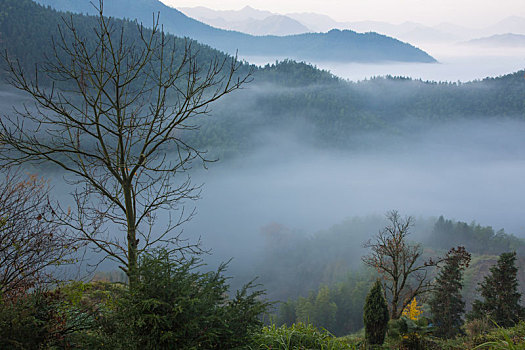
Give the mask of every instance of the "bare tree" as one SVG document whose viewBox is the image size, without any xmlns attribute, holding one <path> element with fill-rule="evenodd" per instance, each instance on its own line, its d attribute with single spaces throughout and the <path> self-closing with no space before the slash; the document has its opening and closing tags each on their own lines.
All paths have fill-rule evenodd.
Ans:
<svg viewBox="0 0 525 350">
<path fill-rule="evenodd" d="M 5 298 L 13 298 L 29 289 L 52 281 L 51 273 L 54 267 L 71 261 L 70 253 L 75 249 L 74 243 L 68 239 L 65 231 L 55 220 L 54 210 L 50 203 L 48 195 L 49 187 L 46 181 L 34 175 L 24 176 L 12 172 L 3 175 L 0 184 L 0 294 Z"/>
<path fill-rule="evenodd" d="M 407 239 L 414 221 L 412 217 L 402 218 L 397 211 L 387 212 L 388 225 L 376 235 L 374 239 L 367 242 L 364 246 L 371 249 L 370 253 L 362 258 L 363 262 L 377 271 L 382 278 L 385 296 L 389 303 L 390 319 L 398 319 L 401 315 L 403 310 L 411 301 L 415 297 L 431 290 L 432 286 L 432 281 L 429 274 L 429 268 L 441 262 L 430 259 L 423 261 L 422 256 L 423 250 L 419 244 L 410 243 Z"/>
<path fill-rule="evenodd" d="M 145 29 L 142 25 L 130 26 L 103 16 L 103 4 L 100 0 L 97 24 L 93 31 L 82 33 L 70 17 L 59 30 L 59 37 L 54 41 L 52 57 L 47 59 L 42 71 L 54 84 L 50 87 L 40 85 L 37 70 L 35 79 L 29 79 L 19 63 L 6 56 L 12 85 L 30 95 L 35 103 L 35 109 L 25 108 L 1 120 L 0 131 L 5 148 L 3 160 L 18 164 L 29 162 L 45 162 L 54 164 L 65 170 L 68 182 L 75 186 L 73 195 L 76 205 L 67 216 L 69 210 L 62 210 L 63 223 L 81 234 L 80 239 L 117 262 L 130 278 L 131 286 L 136 272 L 138 255 L 152 246 L 162 244 L 172 247 L 172 252 L 198 251 L 198 245 L 181 239 L 179 227 L 194 214 L 184 212 L 183 201 L 198 198 L 198 186 L 193 186 L 186 172 L 194 159 L 205 161 L 201 152 L 185 142 L 184 132 L 197 129 L 194 118 L 209 113 L 209 104 L 238 88 L 249 79 L 249 74 L 236 79 L 240 65 L 234 57 L 203 62 L 187 42 L 180 47 L 175 39 L 165 34 L 154 16 L 152 29 Z M 169 216 L 168 223 L 161 228 L 155 223 L 161 209 Z"/>
</svg>

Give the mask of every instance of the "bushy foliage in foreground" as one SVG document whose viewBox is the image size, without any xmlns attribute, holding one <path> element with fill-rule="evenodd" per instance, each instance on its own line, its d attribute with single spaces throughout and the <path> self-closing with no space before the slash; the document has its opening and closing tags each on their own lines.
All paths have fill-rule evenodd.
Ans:
<svg viewBox="0 0 525 350">
<path fill-rule="evenodd" d="M 0 349 L 34 349 L 47 348 L 57 345 L 62 345 L 64 336 L 66 332 L 66 325 L 64 315 L 59 310 L 59 293 L 55 293 L 36 291 L 35 292 L 22 296 L 16 299 L 4 300 L 0 300 Z"/>
<path fill-rule="evenodd" d="M 498 327 L 493 323 L 486 323 L 492 325 L 491 330 L 485 330 L 481 332 L 472 331 L 470 323 L 479 321 L 477 320 L 466 323 L 465 327 L 467 335 L 453 339 L 442 339 L 434 338 L 430 341 L 433 345 L 430 349 L 456 350 L 471 349 L 507 349 L 511 350 L 516 349 L 525 349 L 525 322 L 519 322 L 515 327 L 505 328 Z"/>
<path fill-rule="evenodd" d="M 298 323 L 289 327 L 285 326 L 277 327 L 274 325 L 263 328 L 261 333 L 254 335 L 254 345 L 248 348 L 251 350 L 264 350 L 268 349 L 277 350 L 293 350 L 306 349 L 335 350 L 358 349 L 357 344 L 343 338 L 336 338 L 325 330 L 319 330 L 310 324 Z"/>
<path fill-rule="evenodd" d="M 101 318 L 95 331 L 85 333 L 86 339 L 83 343 L 90 342 L 92 347 L 104 348 L 108 347 L 124 349 L 234 349 L 250 342 L 251 334 L 263 327 L 259 317 L 266 309 L 267 303 L 261 300 L 262 291 L 251 292 L 252 285 L 248 284 L 238 292 L 234 298 L 229 298 L 227 279 L 223 274 L 225 266 L 221 266 L 216 272 L 203 273 L 196 270 L 199 266 L 196 259 L 181 263 L 175 261 L 164 251 L 159 251 L 152 255 L 145 255 L 139 263 L 139 281 L 132 291 L 126 289 Z"/>
<path fill-rule="evenodd" d="M 204 273 L 197 270 L 201 266 L 194 260 L 176 263 L 164 250 L 145 256 L 140 262 L 138 283 L 131 292 L 125 285 L 98 282 L 90 283 L 73 282 L 53 292 L 29 294 L 15 303 L 2 303 L 0 310 L 0 349 L 52 349 L 54 345 L 59 348 L 78 349 L 227 349 L 245 348 L 251 343 L 253 334 L 259 332 L 262 327 L 261 315 L 269 305 L 261 299 L 262 291 L 251 291 L 252 284 L 245 285 L 232 299 L 228 295 L 227 278 L 223 276 L 224 265 L 214 272 Z"/>
<path fill-rule="evenodd" d="M 119 311 L 123 317 L 120 324 L 125 326 L 120 328 L 123 337 L 129 333 L 137 349 L 234 349 L 249 342 L 250 335 L 262 326 L 259 316 L 265 311 L 266 303 L 259 300 L 262 292 L 249 293 L 250 284 L 238 291 L 235 298 L 230 299 L 227 294 L 229 287 L 223 273 L 225 267 L 221 266 L 216 272 L 202 273 L 194 270 L 198 267 L 195 260 L 180 264 L 172 260 L 167 253 L 162 251 L 154 256 L 146 256 L 141 260 L 139 268 L 139 282 L 132 292 L 127 295 L 119 306 Z"/>
</svg>

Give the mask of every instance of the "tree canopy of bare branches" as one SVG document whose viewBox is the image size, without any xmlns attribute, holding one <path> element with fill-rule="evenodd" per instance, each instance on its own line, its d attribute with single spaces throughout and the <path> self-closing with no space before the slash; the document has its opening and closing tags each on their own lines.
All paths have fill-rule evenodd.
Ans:
<svg viewBox="0 0 525 350">
<path fill-rule="evenodd" d="M 34 175 L 24 176 L 9 171 L 7 174 L 3 174 L 0 183 L 0 294 L 5 298 L 13 298 L 29 289 L 52 281 L 51 273 L 53 267 L 69 262 L 71 258 L 70 254 L 75 248 L 74 243 L 69 240 L 64 229 L 56 221 L 56 216 L 48 198 L 49 187 L 46 181 Z"/>
<path fill-rule="evenodd" d="M 194 160 L 205 160 L 202 153 L 184 141 L 183 132 L 196 129 L 195 117 L 209 113 L 209 104 L 239 88 L 249 79 L 249 74 L 237 78 L 240 65 L 235 58 L 216 59 L 202 63 L 188 41 L 181 48 L 174 39 L 163 32 L 154 16 L 152 30 L 137 24 L 132 32 L 114 20 L 103 16 L 103 4 L 100 0 L 97 26 L 89 33 L 77 29 L 72 19 L 65 19 L 58 38 L 54 40 L 53 55 L 46 60 L 41 72 L 56 83 L 49 87 L 40 85 L 38 77 L 30 79 L 17 62 L 6 55 L 12 85 L 30 95 L 35 103 L 34 108 L 24 108 L 1 120 L 0 131 L 5 149 L 2 154 L 5 161 L 17 164 L 28 162 L 51 163 L 65 170 L 67 180 L 74 188 L 75 205 L 70 212 L 62 210 L 62 223 L 79 233 L 79 238 L 119 264 L 133 282 L 139 254 L 153 246 L 161 244 L 172 247 L 175 253 L 199 248 L 180 239 L 180 226 L 193 215 L 184 212 L 182 202 L 198 198 L 198 186 L 193 186 L 186 171 Z M 170 219 L 160 227 L 158 217 L 162 210 Z"/>
<path fill-rule="evenodd" d="M 364 263 L 378 272 L 382 279 L 386 299 L 389 303 L 390 319 L 396 319 L 400 317 L 403 310 L 411 301 L 415 297 L 431 290 L 432 286 L 432 281 L 429 274 L 429 268 L 438 264 L 440 262 L 431 259 L 423 261 L 422 256 L 423 250 L 419 244 L 410 243 L 407 238 L 415 220 L 411 217 L 402 218 L 397 211 L 392 211 L 386 214 L 389 224 L 372 239 L 365 244 L 365 248 L 370 248 L 370 253 L 362 258 Z"/>
</svg>

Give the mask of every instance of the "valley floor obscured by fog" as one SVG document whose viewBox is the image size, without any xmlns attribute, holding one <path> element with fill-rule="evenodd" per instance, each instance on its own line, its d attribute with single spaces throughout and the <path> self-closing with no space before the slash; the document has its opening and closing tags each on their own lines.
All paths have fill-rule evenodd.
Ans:
<svg viewBox="0 0 525 350">
<path fill-rule="evenodd" d="M 195 203 L 199 214 L 186 226 L 185 233 L 193 235 L 201 235 L 205 246 L 213 249 L 213 260 L 235 259 L 233 264 L 245 264 L 259 252 L 264 243 L 260 232 L 262 227 L 271 223 L 277 223 L 303 233 L 306 237 L 352 217 L 382 217 L 388 210 L 397 209 L 403 215 L 425 218 L 442 216 L 466 222 L 474 221 L 496 229 L 505 228 L 506 232 L 525 238 L 525 225 L 523 218 L 525 199 L 525 123 L 513 121 L 500 122 L 466 122 L 447 124 L 413 136 L 402 143 L 387 135 L 373 135 L 381 144 L 369 151 L 320 150 L 302 142 L 301 135 L 267 135 L 267 145 L 244 159 L 233 159 L 211 164 L 208 170 L 193 174 L 194 183 L 204 183 L 202 198 Z M 370 236 L 382 228 L 378 219 L 378 226 L 370 232 Z M 364 243 L 363 239 L 354 241 L 357 248 Z M 421 228 L 416 224 L 415 231 Z"/>
<path fill-rule="evenodd" d="M 479 48 L 455 44 L 424 44 L 419 47 L 435 58 L 439 63 L 409 63 L 389 62 L 368 64 L 364 63 L 347 63 L 323 61 L 308 62 L 339 77 L 353 81 L 362 80 L 377 76 L 400 76 L 431 81 L 465 82 L 482 79 L 488 77 L 495 77 L 517 71 L 525 68 L 525 48 Z M 275 63 L 275 58 L 248 56 L 243 58 L 249 62 L 260 66 Z M 286 59 L 282 57 L 277 60 Z"/>
<path fill-rule="evenodd" d="M 260 147 L 246 156 L 219 160 L 206 170 L 195 164 L 192 174 L 194 184 L 203 184 L 201 200 L 187 203 L 188 208 L 196 206 L 197 216 L 184 227 L 184 236 L 195 242 L 201 236 L 204 248 L 212 249 L 212 254 L 202 256 L 212 267 L 233 257 L 230 267 L 233 274 L 251 268 L 255 260 L 260 259 L 265 243 L 260 229 L 270 224 L 282 225 L 307 237 L 353 217 L 377 218 L 377 225 L 370 228 L 370 237 L 382 228 L 384 213 L 395 208 L 402 214 L 420 218 L 414 229 L 418 235 L 428 234 L 428 219 L 442 215 L 446 218 L 492 226 L 497 230 L 501 228 L 520 237 L 525 237 L 525 224 L 522 219 L 525 201 L 525 122 L 513 121 L 485 121 L 460 122 L 429 126 L 426 130 L 402 139 L 386 134 L 361 134 L 360 139 L 376 140 L 373 148 L 361 150 L 318 149 L 300 131 L 264 130 L 259 142 Z M 318 63 L 319 68 L 330 69 L 333 73 L 352 80 L 387 74 L 443 81 L 471 80 L 513 72 L 525 66 L 523 56 L 480 56 L 476 59 L 467 55 L 452 57 L 449 63 L 443 55 L 438 64 L 419 64 L 371 65 L 351 64 L 338 66 Z M 19 103 L 22 99 L 10 89 L 1 89 L 2 109 L 7 112 L 13 103 Z M 65 198 L 67 189 L 59 176 L 52 179 L 59 198 Z M 363 236 L 355 239 L 355 252 L 361 251 Z M 102 269 L 111 271 L 112 265 L 103 265 Z"/>
</svg>

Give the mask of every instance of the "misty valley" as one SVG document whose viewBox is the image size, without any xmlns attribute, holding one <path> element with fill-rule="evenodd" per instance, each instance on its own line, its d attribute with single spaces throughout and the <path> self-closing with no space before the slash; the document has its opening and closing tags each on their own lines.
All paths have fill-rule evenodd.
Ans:
<svg viewBox="0 0 525 350">
<path fill-rule="evenodd" d="M 239 13 L 217 12 L 216 27 L 211 26 L 157 0 L 134 0 L 136 7 L 121 0 L 88 1 L 4 0 L 0 12 L 0 43 L 2 47 L 0 101 L 0 349 L 522 349 L 525 345 L 525 222 L 525 69 L 521 45 L 503 52 L 495 47 L 473 47 L 478 41 L 413 45 L 389 35 L 339 28 L 319 33 L 288 20 L 298 33 L 264 35 L 228 30 L 226 19 Z M 210 14 L 205 8 L 186 9 L 185 13 Z M 237 20 L 233 25 L 244 29 L 248 22 Z M 488 46 L 497 36 L 481 40 Z M 267 17 L 249 8 L 253 16 Z"/>
</svg>

